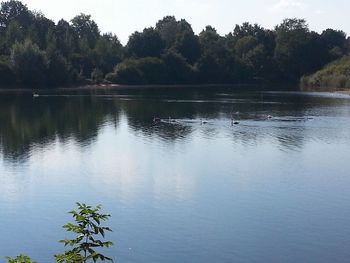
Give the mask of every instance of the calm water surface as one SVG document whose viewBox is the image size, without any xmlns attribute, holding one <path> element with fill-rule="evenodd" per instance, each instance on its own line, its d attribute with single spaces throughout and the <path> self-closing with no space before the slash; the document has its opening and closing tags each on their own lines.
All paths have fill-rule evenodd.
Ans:
<svg viewBox="0 0 350 263">
<path fill-rule="evenodd" d="M 119 262 L 245 262 L 349 262 L 350 254 L 350 97 L 333 95 L 265 92 L 235 92 L 227 88 L 220 90 L 196 90 L 104 91 L 84 93 L 56 94 L 34 98 L 28 96 L 0 95 L 0 257 L 25 253 L 42 263 L 53 262 L 52 254 L 64 252 L 57 240 L 67 237 L 61 226 L 71 219 L 66 212 L 73 208 L 76 201 L 103 205 L 104 210 L 112 214 L 109 224 L 115 231 L 107 237 L 116 244 L 108 253 Z M 155 115 L 165 120 L 156 125 L 151 121 Z M 231 116 L 240 121 L 239 125 L 231 125 Z"/>
</svg>

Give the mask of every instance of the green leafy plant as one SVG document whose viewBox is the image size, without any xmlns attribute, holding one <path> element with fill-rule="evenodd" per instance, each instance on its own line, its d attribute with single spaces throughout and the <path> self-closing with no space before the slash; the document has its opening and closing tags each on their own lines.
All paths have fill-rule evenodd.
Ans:
<svg viewBox="0 0 350 263">
<path fill-rule="evenodd" d="M 94 207 L 83 204 L 77 203 L 78 209 L 69 212 L 73 217 L 76 224 L 69 223 L 63 226 L 66 230 L 75 234 L 75 238 L 71 239 L 66 239 L 59 241 L 66 246 L 72 247 L 73 248 L 63 254 L 55 255 L 56 261 L 59 263 L 85 263 L 92 259 L 95 263 L 98 260 L 105 261 L 114 261 L 110 258 L 100 253 L 95 249 L 102 248 L 109 248 L 114 244 L 109 241 L 103 241 L 99 239 L 100 237 L 105 238 L 105 231 L 113 231 L 108 227 L 101 226 L 101 222 L 109 219 L 110 215 L 100 213 L 101 207 L 100 205 Z"/>
<path fill-rule="evenodd" d="M 29 257 L 22 254 L 21 254 L 15 258 L 7 257 L 6 258 L 7 262 L 10 263 L 36 263 L 36 262 L 31 260 L 31 258 L 29 258 Z"/>
</svg>

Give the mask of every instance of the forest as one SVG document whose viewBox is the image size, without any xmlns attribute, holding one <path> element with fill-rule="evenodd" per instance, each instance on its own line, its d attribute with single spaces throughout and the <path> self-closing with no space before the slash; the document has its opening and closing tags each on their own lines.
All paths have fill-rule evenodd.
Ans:
<svg viewBox="0 0 350 263">
<path fill-rule="evenodd" d="M 297 85 L 302 77 L 310 75 L 332 62 L 341 59 L 350 53 L 350 39 L 342 30 L 326 29 L 320 33 L 312 31 L 304 19 L 285 19 L 273 29 L 266 29 L 256 24 L 244 23 L 240 25 L 233 25 L 231 32 L 224 36 L 220 35 L 213 26 L 208 25 L 197 36 L 188 21 L 182 19 L 178 20 L 173 16 L 167 16 L 158 21 L 155 26 L 146 28 L 141 32 L 133 32 L 126 45 L 122 45 L 117 36 L 112 33 L 102 33 L 96 23 L 90 15 L 80 14 L 68 21 L 62 19 L 56 23 L 40 12 L 30 10 L 21 1 L 11 0 L 1 3 L 0 16 L 0 86 L 8 88 L 22 87 L 27 88 L 45 88 L 91 84 L 128 84 L 132 85 L 155 84 L 271 84 L 288 83 Z"/>
</svg>

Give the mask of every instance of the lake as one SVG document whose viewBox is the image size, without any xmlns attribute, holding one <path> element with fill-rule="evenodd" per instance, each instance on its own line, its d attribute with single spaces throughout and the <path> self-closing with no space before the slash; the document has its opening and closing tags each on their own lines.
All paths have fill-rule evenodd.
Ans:
<svg viewBox="0 0 350 263">
<path fill-rule="evenodd" d="M 0 94 L 0 258 L 25 253 L 40 263 L 54 262 L 52 254 L 62 253 L 65 249 L 57 241 L 68 236 L 61 226 L 72 219 L 67 212 L 74 208 L 77 201 L 93 205 L 102 204 L 104 211 L 113 215 L 107 223 L 114 231 L 106 236 L 116 245 L 105 253 L 119 262 L 307 262 L 349 262 L 350 254 L 350 96 L 318 93 L 236 91 L 230 88 L 202 89 L 99 90 L 72 92 L 54 92 L 34 98 L 30 95 Z M 160 122 L 153 123 L 153 117 L 161 118 Z M 232 118 L 240 123 L 232 125 Z"/>
</svg>

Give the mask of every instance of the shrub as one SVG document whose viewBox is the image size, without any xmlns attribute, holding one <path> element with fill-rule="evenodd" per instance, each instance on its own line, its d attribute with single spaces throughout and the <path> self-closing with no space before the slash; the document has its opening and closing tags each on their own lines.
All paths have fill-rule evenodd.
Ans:
<svg viewBox="0 0 350 263">
<path fill-rule="evenodd" d="M 104 238 L 107 231 L 112 231 L 109 227 L 101 226 L 101 222 L 109 219 L 111 215 L 100 213 L 101 207 L 100 205 L 94 207 L 83 204 L 77 203 L 77 210 L 73 210 L 69 212 L 73 217 L 75 221 L 75 224 L 69 223 L 63 226 L 64 229 L 75 234 L 75 238 L 71 239 L 66 239 L 59 241 L 66 246 L 72 247 L 63 254 L 55 255 L 56 263 L 85 263 L 92 260 L 94 262 L 99 260 L 104 261 L 113 261 L 112 258 L 106 256 L 97 251 L 98 248 L 109 248 L 114 244 L 109 241 L 104 241 L 99 238 Z M 14 258 L 6 257 L 7 263 L 35 263 L 28 256 L 21 254 Z"/>
<path fill-rule="evenodd" d="M 300 85 L 302 90 L 323 90 L 346 89 L 350 89 L 350 56 L 344 56 L 344 57 L 336 61 L 329 64 L 322 69 L 318 71 L 312 75 L 302 77 L 300 81 Z"/>
</svg>

